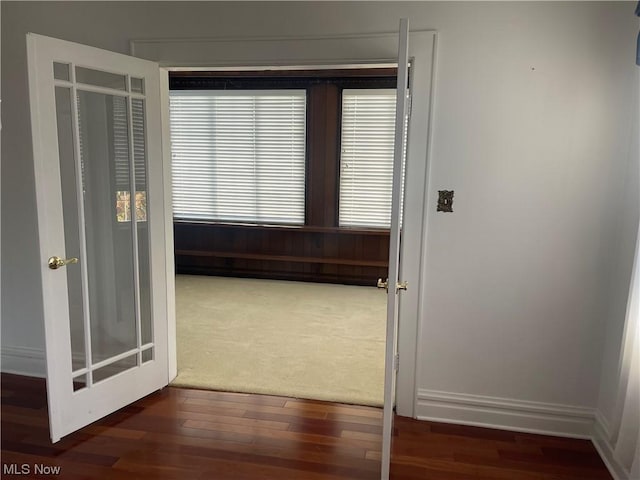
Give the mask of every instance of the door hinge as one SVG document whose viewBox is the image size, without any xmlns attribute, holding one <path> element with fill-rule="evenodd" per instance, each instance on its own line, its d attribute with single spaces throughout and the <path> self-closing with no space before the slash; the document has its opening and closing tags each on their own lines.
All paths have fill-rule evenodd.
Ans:
<svg viewBox="0 0 640 480">
<path fill-rule="evenodd" d="M 399 353 L 396 353 L 393 358 L 393 363 L 394 371 L 396 371 L 397 372 L 399 368 Z"/>
</svg>

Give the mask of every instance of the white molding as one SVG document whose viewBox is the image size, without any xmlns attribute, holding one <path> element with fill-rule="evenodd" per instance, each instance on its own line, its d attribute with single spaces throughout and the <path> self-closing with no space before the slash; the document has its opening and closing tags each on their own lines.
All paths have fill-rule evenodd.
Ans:
<svg viewBox="0 0 640 480">
<path fill-rule="evenodd" d="M 431 53 L 431 69 L 429 82 L 431 93 L 429 97 L 426 142 L 426 152 L 423 178 L 424 186 L 421 213 L 422 222 L 419 226 L 421 230 L 419 243 L 412 245 L 408 250 L 419 254 L 419 260 L 417 277 L 418 281 L 414 286 L 413 292 L 405 291 L 415 299 L 409 305 L 409 309 L 416 309 L 416 315 L 403 315 L 403 297 L 401 297 L 398 336 L 398 353 L 403 358 L 399 363 L 397 378 L 397 389 L 396 408 L 399 415 L 415 417 L 417 406 L 417 394 L 423 353 L 418 345 L 423 334 L 424 320 L 428 315 L 428 307 L 426 303 L 427 254 L 428 226 L 427 213 L 431 207 L 430 182 L 431 175 L 433 140 L 433 128 L 435 115 L 438 59 L 438 35 L 434 32 Z"/>
<path fill-rule="evenodd" d="M 595 419 L 592 437 L 592 442 L 613 478 L 616 480 L 631 480 L 630 475 L 615 457 L 614 449 L 610 441 L 611 437 L 609 422 L 598 409 L 595 413 Z"/>
<path fill-rule="evenodd" d="M 159 71 L 160 79 L 160 103 L 162 138 L 162 159 L 163 165 L 162 169 L 164 186 L 164 207 L 165 221 L 164 225 L 165 247 L 166 292 L 167 324 L 167 358 L 168 384 L 177 377 L 177 353 L 175 275 L 173 223 L 173 212 L 171 182 L 171 149 L 169 115 L 169 82 L 168 71 L 161 67 Z"/>
<path fill-rule="evenodd" d="M 41 378 L 46 377 L 46 369 L 45 354 L 44 350 L 30 347 L 24 347 L 2 346 L 1 351 L 0 370 L 4 373 L 8 373 Z"/>
<path fill-rule="evenodd" d="M 594 436 L 599 435 L 608 440 L 612 438 L 611 428 L 608 420 L 603 415 L 600 410 L 596 410 L 594 416 Z"/>
<path fill-rule="evenodd" d="M 335 66 L 359 66 L 371 64 L 397 64 L 397 31 L 389 32 L 304 36 L 275 36 L 253 37 L 249 36 L 231 37 L 169 38 L 131 39 L 129 48 L 131 55 L 156 61 L 163 67 L 171 67 L 175 69 L 182 67 L 245 67 L 249 65 L 253 67 L 303 66 L 316 65 Z M 411 35 L 423 33 L 435 33 L 434 29 L 410 31 Z M 289 47 L 295 41 L 295 49 Z"/>
<path fill-rule="evenodd" d="M 504 398 L 454 393 L 421 389 L 418 393 L 416 412 L 416 419 L 438 421 L 456 424 L 469 425 L 523 432 L 566 437 L 592 439 L 595 411 L 591 408 L 560 404 L 526 401 Z"/>
</svg>

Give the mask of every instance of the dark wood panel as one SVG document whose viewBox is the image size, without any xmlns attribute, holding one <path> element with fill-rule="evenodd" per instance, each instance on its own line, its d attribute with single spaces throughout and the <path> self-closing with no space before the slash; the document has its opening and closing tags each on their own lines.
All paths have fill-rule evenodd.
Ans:
<svg viewBox="0 0 640 480">
<path fill-rule="evenodd" d="M 217 72 L 171 72 L 169 76 L 169 85 L 171 90 L 197 89 L 226 90 L 249 89 L 309 89 L 316 85 L 335 85 L 341 88 L 395 88 L 397 83 L 395 68 L 391 69 L 372 69 L 319 70 L 273 71 Z"/>
<path fill-rule="evenodd" d="M 331 227 L 337 225 L 338 193 L 337 175 L 339 162 L 338 149 L 338 128 L 340 91 L 336 85 L 328 84 L 321 84 L 310 87 L 308 91 L 308 131 L 307 136 L 308 154 L 306 192 L 306 225 L 311 226 L 326 226 Z"/>
<path fill-rule="evenodd" d="M 2 374 L 1 441 L 3 478 L 13 478 L 6 473 L 12 465 L 29 467 L 33 473 L 34 464 L 62 467 L 57 477 L 65 480 L 88 479 L 163 479 L 276 480 L 285 479 L 316 480 L 379 479 L 382 411 L 375 408 L 279 397 L 171 388 L 165 388 L 53 444 L 49 441 L 45 380 Z M 451 425 L 396 417 L 393 436 L 391 475 L 392 480 L 552 480 L 612 479 L 590 441 Z M 22 478 L 46 478 L 24 474 Z"/>
<path fill-rule="evenodd" d="M 170 72 L 170 78 L 191 77 L 195 78 L 218 77 L 243 77 L 241 78 L 252 77 L 260 78 L 267 77 L 311 78 L 344 78 L 357 77 L 361 78 L 382 77 L 388 77 L 395 80 L 397 73 L 397 68 L 393 67 L 383 67 L 377 68 L 374 67 L 370 68 L 332 69 L 307 69 L 285 70 L 282 69 L 246 70 L 202 71 L 180 71 Z"/>
<path fill-rule="evenodd" d="M 358 260 L 346 257 L 340 258 L 322 257 L 287 255 L 273 255 L 267 254 L 220 251 L 175 250 L 176 256 L 210 257 L 225 258 L 231 258 L 253 260 L 267 260 L 279 262 L 326 264 L 358 266 L 387 267 L 388 262 L 380 260 Z"/>
<path fill-rule="evenodd" d="M 362 230 L 319 227 L 301 227 L 297 228 L 177 222 L 174 225 L 175 241 L 176 269 L 178 273 L 264 278 L 364 285 L 375 285 L 377 278 L 387 278 L 388 264 L 389 232 L 382 230 Z"/>
</svg>

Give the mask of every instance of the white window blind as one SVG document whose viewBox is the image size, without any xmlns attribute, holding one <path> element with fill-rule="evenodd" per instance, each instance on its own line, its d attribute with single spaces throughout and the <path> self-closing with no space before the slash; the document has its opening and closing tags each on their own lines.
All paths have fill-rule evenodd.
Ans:
<svg viewBox="0 0 640 480">
<path fill-rule="evenodd" d="M 396 89 L 344 89 L 342 99 L 341 150 L 340 163 L 339 218 L 339 226 L 356 227 L 390 228 L 395 128 Z"/>
<path fill-rule="evenodd" d="M 305 160 L 306 90 L 281 90 L 241 91 L 197 90 L 189 91 L 175 90 L 170 92 L 170 121 L 172 152 L 173 199 L 174 217 L 184 219 L 227 221 L 231 222 L 273 224 L 305 224 Z"/>
</svg>

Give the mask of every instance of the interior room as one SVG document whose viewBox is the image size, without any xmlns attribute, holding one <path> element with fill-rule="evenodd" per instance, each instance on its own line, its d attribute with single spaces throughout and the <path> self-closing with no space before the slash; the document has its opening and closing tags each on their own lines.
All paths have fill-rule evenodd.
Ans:
<svg viewBox="0 0 640 480">
<path fill-rule="evenodd" d="M 1 279 L 2 475 L 58 472 L 61 478 L 371 478 L 640 479 L 640 396 L 638 230 L 640 211 L 640 82 L 638 2 L 173 2 L 2 2 L 1 7 Z M 399 261 L 387 265 L 394 234 L 368 250 L 357 235 L 377 236 L 381 231 L 340 232 L 340 198 L 323 208 L 326 190 L 339 191 L 339 154 L 338 138 L 326 137 L 311 150 L 307 129 L 305 187 L 297 193 L 305 225 L 283 222 L 264 239 L 250 239 L 242 220 L 210 225 L 193 218 L 174 220 L 176 185 L 171 183 L 170 88 L 183 71 L 230 71 L 246 79 L 241 67 L 381 65 L 403 71 L 403 58 L 412 61 L 408 84 L 413 91 L 408 116 L 407 165 Z M 269 390 L 253 393 L 170 387 L 179 370 L 176 311 L 202 300 L 215 307 L 234 276 L 308 285 L 358 287 L 389 275 L 388 293 L 368 286 L 386 308 L 379 361 L 384 372 L 384 404 L 287 397 Z M 101 120 L 118 116 L 125 115 L 126 186 L 97 194 L 107 202 L 88 200 L 91 182 L 104 180 L 104 163 L 117 157 L 88 160 L 83 153 L 97 137 L 85 133 L 115 131 Z M 208 299 L 179 301 L 180 277 L 222 279 Z M 127 236 L 127 258 L 100 247 L 108 235 L 117 244 L 116 232 Z M 321 296 L 311 311 L 340 309 Z M 92 329 L 111 333 L 111 343 L 99 343 Z M 246 337 L 246 353 L 263 338 L 257 333 Z M 186 181 L 185 196 L 197 190 L 198 176 Z M 328 113 L 326 99 L 305 105 Z M 403 36 L 400 20 L 408 18 L 408 35 Z M 300 366 L 300 384 L 312 375 Z M 332 364 L 331 375 L 338 375 L 341 361 Z M 286 239 L 293 229 L 305 239 Z M 132 344 L 112 342 L 119 335 Z M 310 189 L 309 175 L 320 181 Z"/>
<path fill-rule="evenodd" d="M 175 236 L 178 375 L 171 385 L 253 393 L 264 393 L 377 406 L 383 405 L 386 296 L 375 288 L 378 279 L 387 279 L 394 146 L 396 69 L 379 64 L 347 68 L 321 66 L 317 68 L 271 67 L 210 71 L 172 71 L 169 78 L 174 232 Z"/>
</svg>

